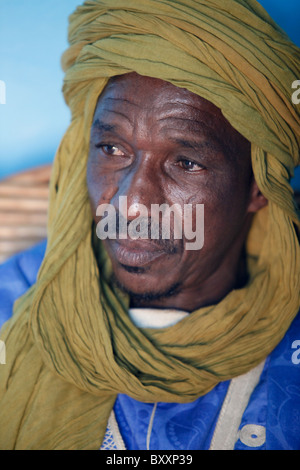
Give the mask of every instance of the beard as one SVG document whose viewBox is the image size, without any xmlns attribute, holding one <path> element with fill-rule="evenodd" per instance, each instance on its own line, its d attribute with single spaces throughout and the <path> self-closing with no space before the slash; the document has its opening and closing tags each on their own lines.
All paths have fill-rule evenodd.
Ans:
<svg viewBox="0 0 300 470">
<path fill-rule="evenodd" d="M 126 287 L 113 275 L 112 281 L 114 286 L 119 289 L 130 297 L 130 307 L 147 307 L 147 303 L 158 302 L 165 299 L 177 294 L 180 292 L 181 283 L 179 282 L 175 283 L 163 291 L 158 290 L 154 290 L 148 291 L 146 290 L 142 293 L 137 292 L 130 288 Z M 123 268 L 131 272 L 137 273 L 142 272 L 143 268 L 135 268 L 127 266 Z"/>
</svg>

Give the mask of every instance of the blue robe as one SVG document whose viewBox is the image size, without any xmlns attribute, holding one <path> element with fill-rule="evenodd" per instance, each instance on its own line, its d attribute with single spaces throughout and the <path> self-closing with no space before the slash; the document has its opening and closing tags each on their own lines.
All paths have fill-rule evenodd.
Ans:
<svg viewBox="0 0 300 470">
<path fill-rule="evenodd" d="M 252 393 L 242 416 L 234 449 L 239 450 L 300 450 L 300 315 L 298 314 L 282 341 L 265 361 L 258 383 Z M 211 392 L 191 403 L 186 404 L 166 403 L 157 403 L 154 416 L 152 403 L 141 403 L 125 395 L 118 395 L 113 409 L 126 449 L 131 450 L 146 449 L 147 434 L 149 429 L 149 420 L 153 417 L 152 429 L 149 449 L 157 450 L 178 450 L 209 449 L 225 398 L 231 381 L 219 383 Z M 45 252 L 46 242 L 42 242 L 34 247 L 11 258 L 0 266 L 0 326 L 11 317 L 14 301 L 18 298 L 34 283 Z"/>
</svg>

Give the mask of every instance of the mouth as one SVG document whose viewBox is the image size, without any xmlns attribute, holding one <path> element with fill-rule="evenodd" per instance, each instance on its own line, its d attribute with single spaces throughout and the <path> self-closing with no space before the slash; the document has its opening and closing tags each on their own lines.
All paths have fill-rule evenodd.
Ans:
<svg viewBox="0 0 300 470">
<path fill-rule="evenodd" d="M 168 254 L 166 250 L 156 244 L 150 242 L 145 240 L 128 240 L 122 241 L 116 240 L 112 241 L 111 239 L 111 249 L 113 256 L 117 262 L 125 267 L 139 268 L 140 267 L 146 267 L 152 263 L 157 261 L 164 256 Z"/>
</svg>

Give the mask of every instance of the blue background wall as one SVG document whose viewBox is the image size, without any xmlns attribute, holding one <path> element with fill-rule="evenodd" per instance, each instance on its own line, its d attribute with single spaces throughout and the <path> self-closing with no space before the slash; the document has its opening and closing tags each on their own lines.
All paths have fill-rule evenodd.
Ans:
<svg viewBox="0 0 300 470">
<path fill-rule="evenodd" d="M 0 179 L 14 172 L 52 161 L 57 147 L 69 122 L 70 114 L 64 103 L 61 91 L 63 75 L 60 66 L 60 56 L 67 47 L 67 31 L 68 17 L 82 0 L 0 0 L 0 79 L 6 83 L 6 105 L 0 104 Z M 300 0 L 261 0 L 261 3 L 271 15 L 289 35 L 300 47 Z M 294 185 L 300 188 L 300 172 L 298 172 Z"/>
</svg>

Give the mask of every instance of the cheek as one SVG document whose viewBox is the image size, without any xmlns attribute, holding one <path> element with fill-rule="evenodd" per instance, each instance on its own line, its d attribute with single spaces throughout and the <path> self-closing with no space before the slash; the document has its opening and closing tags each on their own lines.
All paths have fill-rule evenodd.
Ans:
<svg viewBox="0 0 300 470">
<path fill-rule="evenodd" d="M 96 164 L 89 159 L 87 166 L 87 185 L 89 196 L 91 206 L 94 218 L 96 218 L 96 211 L 97 207 L 101 204 L 109 203 L 116 192 L 117 192 L 118 188 L 115 174 L 106 175 L 102 175 L 100 170 Z"/>
<path fill-rule="evenodd" d="M 212 188 L 204 187 L 194 195 L 188 199 L 188 203 L 195 204 L 204 204 L 204 248 L 209 249 L 217 246 L 221 247 L 226 246 L 232 241 L 242 228 L 247 214 L 247 195 L 245 189 L 241 188 L 231 180 L 231 185 L 222 184 L 224 185 L 217 184 Z M 194 216 L 193 226 L 196 227 L 196 219 Z"/>
</svg>

